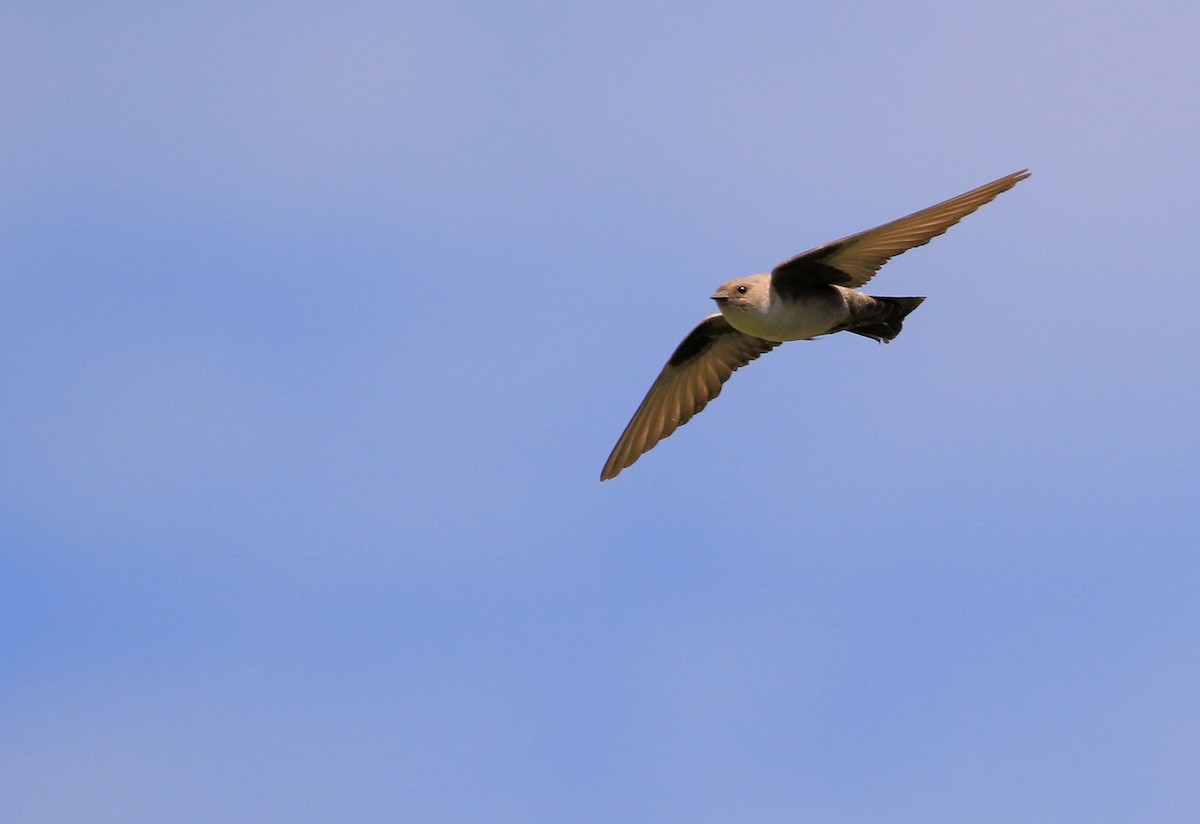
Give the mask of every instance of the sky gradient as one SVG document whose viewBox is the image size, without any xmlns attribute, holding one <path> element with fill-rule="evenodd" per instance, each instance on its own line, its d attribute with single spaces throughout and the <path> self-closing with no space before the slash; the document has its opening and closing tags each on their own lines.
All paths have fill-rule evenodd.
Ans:
<svg viewBox="0 0 1200 824">
<path fill-rule="evenodd" d="M 1194 315 L 1200 181 L 1196 4 L 952 3 L 465 3 L 13 4 L 0 19 L 0 455 L 0 820 L 18 822 L 1056 822 L 1193 822 L 1200 805 L 1200 448 Z M 611 482 L 597 482 L 605 457 L 673 347 L 709 311 L 712 287 L 1028 166 L 1034 175 L 928 245 L 891 261 L 869 287 L 876 294 L 929 296 L 890 346 L 845 334 L 781 347 L 735 375 L 708 409 Z"/>
</svg>

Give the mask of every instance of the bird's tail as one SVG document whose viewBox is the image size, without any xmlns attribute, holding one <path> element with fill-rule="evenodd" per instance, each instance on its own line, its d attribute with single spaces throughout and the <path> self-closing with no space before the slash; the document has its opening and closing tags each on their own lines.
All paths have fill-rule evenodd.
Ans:
<svg viewBox="0 0 1200 824">
<path fill-rule="evenodd" d="M 903 319 L 924 301 L 926 297 L 880 297 L 863 295 L 871 298 L 871 302 L 857 308 L 846 330 L 882 342 L 889 342 L 901 332 Z"/>
</svg>

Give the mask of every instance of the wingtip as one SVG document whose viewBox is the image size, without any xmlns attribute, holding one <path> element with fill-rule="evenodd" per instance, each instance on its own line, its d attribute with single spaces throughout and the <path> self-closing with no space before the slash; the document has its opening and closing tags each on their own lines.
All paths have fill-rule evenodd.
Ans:
<svg viewBox="0 0 1200 824">
<path fill-rule="evenodd" d="M 623 464 L 616 460 L 616 451 L 614 448 L 614 454 L 609 457 L 600 474 L 600 483 L 616 477 L 624 469 L 630 464 Z"/>
</svg>

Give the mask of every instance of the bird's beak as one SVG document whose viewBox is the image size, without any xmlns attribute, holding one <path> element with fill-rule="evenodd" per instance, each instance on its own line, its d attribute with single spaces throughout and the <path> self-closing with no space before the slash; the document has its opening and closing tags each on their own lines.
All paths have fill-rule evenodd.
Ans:
<svg viewBox="0 0 1200 824">
<path fill-rule="evenodd" d="M 725 303 L 728 299 L 728 295 L 720 293 L 715 293 L 709 298 L 720 304 Z"/>
</svg>

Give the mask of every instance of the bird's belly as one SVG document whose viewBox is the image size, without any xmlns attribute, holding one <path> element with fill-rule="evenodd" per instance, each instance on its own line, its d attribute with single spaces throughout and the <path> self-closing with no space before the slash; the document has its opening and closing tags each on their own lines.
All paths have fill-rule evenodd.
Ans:
<svg viewBox="0 0 1200 824">
<path fill-rule="evenodd" d="M 794 302 L 786 305 L 774 304 L 767 313 L 736 311 L 724 312 L 727 321 L 739 332 L 772 341 L 785 341 L 810 339 L 830 332 L 844 321 L 846 312 L 844 305 L 841 301 L 819 301 Z"/>
</svg>

